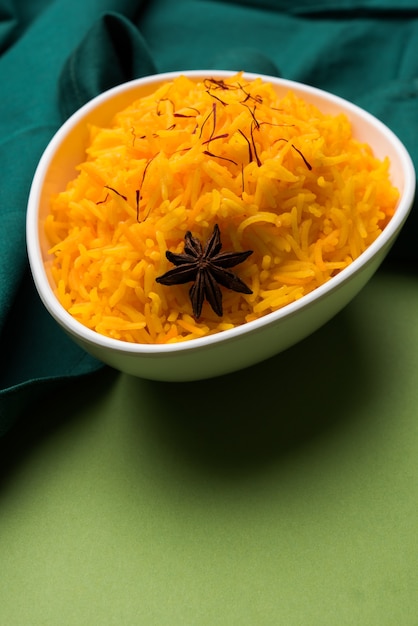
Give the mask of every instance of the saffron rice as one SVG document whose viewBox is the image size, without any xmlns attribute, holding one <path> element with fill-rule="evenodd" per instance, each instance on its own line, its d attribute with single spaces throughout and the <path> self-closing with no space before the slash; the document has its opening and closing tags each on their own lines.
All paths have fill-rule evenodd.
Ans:
<svg viewBox="0 0 418 626">
<path fill-rule="evenodd" d="M 259 79 L 248 82 L 239 74 L 224 80 L 209 79 L 196 83 L 183 75 L 119 112 L 108 128 L 91 127 L 86 156 L 75 179 L 53 199 L 45 227 L 51 247 L 51 270 L 60 302 L 78 321 L 101 334 L 128 342 L 147 343 L 169 343 L 193 339 L 228 329 L 263 316 L 304 296 L 343 270 L 375 240 L 394 213 L 399 194 L 390 181 L 388 160 L 375 159 L 369 146 L 354 140 L 348 119 L 342 114 L 330 117 L 290 92 L 280 99 L 271 85 Z M 205 302 L 200 320 L 194 320 L 188 293 L 190 285 L 162 286 L 155 279 L 173 266 L 166 259 L 166 249 L 181 253 L 187 229 L 204 242 L 218 223 L 224 251 L 254 250 L 252 255 L 235 270 L 254 293 L 246 295 L 223 289 L 224 316 L 220 319 Z"/>
</svg>

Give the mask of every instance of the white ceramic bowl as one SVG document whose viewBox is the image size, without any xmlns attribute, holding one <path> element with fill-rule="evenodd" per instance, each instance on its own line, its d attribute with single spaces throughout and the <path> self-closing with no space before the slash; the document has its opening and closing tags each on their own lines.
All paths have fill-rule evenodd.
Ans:
<svg viewBox="0 0 418 626">
<path fill-rule="evenodd" d="M 75 166 L 83 160 L 87 134 L 87 123 L 104 124 L 119 110 L 125 107 L 134 99 L 153 92 L 162 82 L 171 80 L 181 73 L 195 79 L 210 77 L 221 78 L 235 73 L 215 70 L 165 73 L 132 81 L 105 92 L 85 105 L 68 119 L 49 143 L 40 161 L 33 180 L 27 209 L 27 247 L 32 274 L 39 294 L 46 308 L 52 316 L 73 339 L 89 353 L 116 369 L 145 378 L 170 381 L 182 381 L 212 377 L 233 371 L 254 364 L 286 349 L 316 330 L 344 307 L 362 288 L 380 265 L 400 231 L 412 206 L 415 190 L 415 171 L 410 157 L 400 140 L 384 125 L 371 115 L 345 100 L 315 88 L 290 81 L 266 76 L 261 77 L 272 83 L 280 94 L 291 90 L 326 113 L 345 112 L 351 121 L 355 136 L 371 145 L 377 157 L 390 157 L 392 182 L 399 188 L 401 196 L 395 215 L 378 239 L 353 263 L 328 282 L 294 303 L 264 317 L 231 330 L 207 337 L 169 345 L 153 345 L 133 344 L 105 337 L 83 326 L 63 309 L 54 294 L 53 287 L 44 267 L 48 246 L 41 226 L 48 212 L 51 194 L 63 189 L 68 181 L 75 176 Z M 257 76 L 251 74 L 244 74 L 249 81 Z"/>
</svg>

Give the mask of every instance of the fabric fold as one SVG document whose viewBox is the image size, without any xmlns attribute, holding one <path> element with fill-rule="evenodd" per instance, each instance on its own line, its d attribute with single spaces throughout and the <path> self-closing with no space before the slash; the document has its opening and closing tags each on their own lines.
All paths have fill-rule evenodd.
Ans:
<svg viewBox="0 0 418 626">
<path fill-rule="evenodd" d="M 110 12 L 103 15 L 91 28 L 77 48 L 71 54 L 64 65 L 59 78 L 59 103 L 62 116 L 64 120 L 91 99 L 114 86 L 136 78 L 156 73 L 156 68 L 145 41 L 133 23 L 120 14 Z"/>
<path fill-rule="evenodd" d="M 17 35 L 19 22 L 16 12 L 17 13 L 12 4 L 12 0 L 4 0 L 0 6 L 0 54 L 8 48 Z"/>
</svg>

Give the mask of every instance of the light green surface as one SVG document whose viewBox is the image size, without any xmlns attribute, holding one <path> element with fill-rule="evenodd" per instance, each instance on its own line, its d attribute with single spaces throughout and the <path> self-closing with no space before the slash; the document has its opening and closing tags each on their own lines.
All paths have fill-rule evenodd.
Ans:
<svg viewBox="0 0 418 626">
<path fill-rule="evenodd" d="M 0 495 L 0 623 L 9 626 L 114 626 L 154 625 L 413 626 L 418 625 L 418 372 L 417 278 L 382 271 L 343 313 L 309 339 L 278 357 L 247 371 L 221 379 L 188 384 L 163 384 L 102 371 L 83 387 L 81 397 L 51 398 L 50 406 L 44 407 L 45 427 L 41 435 L 25 446 L 7 443 L 13 454 Z"/>
</svg>

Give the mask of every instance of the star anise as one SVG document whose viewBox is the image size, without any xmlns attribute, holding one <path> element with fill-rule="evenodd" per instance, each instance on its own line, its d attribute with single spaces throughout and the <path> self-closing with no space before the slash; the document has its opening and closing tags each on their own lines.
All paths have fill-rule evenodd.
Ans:
<svg viewBox="0 0 418 626">
<path fill-rule="evenodd" d="M 197 320 L 200 316 L 204 300 L 207 300 L 216 314 L 222 316 L 223 312 L 222 299 L 222 293 L 219 285 L 240 293 L 251 294 L 252 290 L 235 274 L 229 269 L 239 264 L 245 260 L 252 254 L 252 250 L 241 252 L 220 252 L 222 247 L 219 228 L 217 223 L 204 248 L 201 243 L 190 231 L 186 231 L 184 250 L 183 254 L 177 254 L 170 251 L 165 252 L 167 259 L 177 266 L 156 279 L 157 282 L 166 285 L 184 284 L 193 281 L 189 294 L 191 300 L 194 316 Z"/>
</svg>

